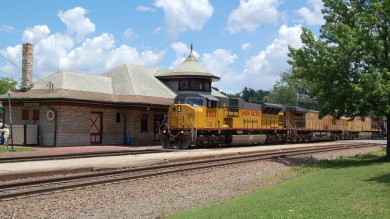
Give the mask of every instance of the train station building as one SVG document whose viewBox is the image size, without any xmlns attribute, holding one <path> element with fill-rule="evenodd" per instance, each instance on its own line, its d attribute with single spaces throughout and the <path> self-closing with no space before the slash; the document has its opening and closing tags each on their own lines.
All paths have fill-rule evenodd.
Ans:
<svg viewBox="0 0 390 219">
<path fill-rule="evenodd" d="M 159 144 L 159 127 L 170 106 L 177 96 L 190 93 L 209 99 L 215 98 L 223 100 L 228 98 L 211 87 L 211 83 L 220 79 L 208 72 L 204 66 L 196 59 L 192 52 L 192 47 L 188 58 L 175 69 L 169 70 L 163 70 L 128 64 L 124 64 L 98 75 L 62 70 L 48 76 L 34 83 L 32 81 L 33 44 L 23 44 L 22 81 L 21 91 L 1 95 L 0 100 L 4 108 L 4 124 L 13 124 L 13 142 L 17 145 L 67 146 L 80 145 L 136 145 Z"/>
</svg>

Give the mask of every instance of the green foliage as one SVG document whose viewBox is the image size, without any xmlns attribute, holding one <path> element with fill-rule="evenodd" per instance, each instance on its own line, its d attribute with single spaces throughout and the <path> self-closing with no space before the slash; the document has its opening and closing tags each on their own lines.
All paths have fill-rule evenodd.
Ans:
<svg viewBox="0 0 390 219">
<path fill-rule="evenodd" d="M 316 39 L 309 29 L 304 28 L 301 37 L 304 46 L 299 49 L 289 48 L 290 63 L 295 77 L 306 81 L 311 92 L 319 101 L 319 107 L 322 115 L 330 114 L 336 111 L 338 115 L 361 116 L 366 116 L 373 112 L 379 116 L 389 115 L 390 111 L 390 58 L 390 0 L 376 0 L 370 1 L 352 0 L 348 1 L 338 0 L 324 0 L 325 9 L 323 11 L 326 24 L 322 26 L 320 39 Z"/>
<path fill-rule="evenodd" d="M 258 103 L 262 102 L 267 95 L 269 95 L 269 91 L 259 90 L 255 91 L 254 89 L 245 87 L 241 92 L 234 94 L 228 94 L 223 92 L 221 93 L 231 98 L 241 98 L 245 100 L 245 101 Z"/>
<path fill-rule="evenodd" d="M 8 92 L 9 90 L 13 91 L 17 91 L 16 90 L 17 81 L 15 79 L 11 78 L 0 78 L 0 94 L 4 94 Z"/>
<path fill-rule="evenodd" d="M 263 101 L 265 96 L 267 96 L 269 93 L 269 91 L 259 90 L 256 91 L 251 88 L 249 88 L 245 87 L 242 92 L 242 94 L 241 98 L 245 100 L 246 101 L 251 102 L 255 102 L 259 103 Z"/>
<path fill-rule="evenodd" d="M 296 95 L 297 93 L 302 94 L 309 95 L 311 94 L 310 87 L 306 82 L 306 81 L 301 79 L 294 76 L 290 69 L 287 71 L 282 73 L 280 79 L 276 83 L 273 88 L 269 93 L 270 94 L 264 98 L 269 102 L 280 104 L 288 106 L 295 106 Z M 310 103 L 298 103 L 298 106 L 307 108 L 312 109 L 316 109 L 318 104 Z"/>
</svg>

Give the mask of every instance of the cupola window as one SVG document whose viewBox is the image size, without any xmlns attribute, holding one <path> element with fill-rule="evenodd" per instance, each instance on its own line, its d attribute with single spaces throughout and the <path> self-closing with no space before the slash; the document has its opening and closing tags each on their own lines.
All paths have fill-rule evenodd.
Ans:
<svg viewBox="0 0 390 219">
<path fill-rule="evenodd" d="M 182 91 L 211 91 L 211 81 L 206 79 L 183 79 L 179 81 L 179 90 Z"/>
</svg>

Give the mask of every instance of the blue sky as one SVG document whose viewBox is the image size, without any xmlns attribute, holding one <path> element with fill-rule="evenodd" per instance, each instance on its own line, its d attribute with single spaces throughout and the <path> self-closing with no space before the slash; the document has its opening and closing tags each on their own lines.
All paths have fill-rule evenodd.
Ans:
<svg viewBox="0 0 390 219">
<path fill-rule="evenodd" d="M 222 78 L 212 85 L 228 93 L 240 92 L 244 87 L 266 90 L 271 89 L 282 72 L 289 68 L 287 61 L 288 45 L 300 47 L 301 24 L 317 34 L 324 21 L 320 11 L 323 6 L 321 0 L 243 0 L 239 1 L 209 0 L 114 0 L 110 1 L 92 0 L 68 0 L 64 1 L 46 0 L 3 0 L 0 12 L 0 77 L 13 77 L 20 82 L 21 76 L 21 62 L 22 44 L 28 42 L 34 45 L 34 81 L 61 70 L 67 70 L 92 74 L 99 74 L 123 64 L 132 64 L 161 69 L 170 69 L 176 67 L 188 56 L 190 43 L 194 44 L 195 57 L 213 74 Z"/>
</svg>

